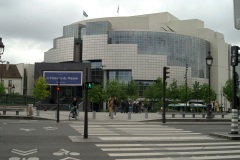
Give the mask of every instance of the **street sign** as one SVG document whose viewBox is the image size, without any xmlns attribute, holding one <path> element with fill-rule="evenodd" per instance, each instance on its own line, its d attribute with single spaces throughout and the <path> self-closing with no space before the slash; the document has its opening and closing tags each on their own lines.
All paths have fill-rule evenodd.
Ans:
<svg viewBox="0 0 240 160">
<path fill-rule="evenodd" d="M 240 0 L 233 0 L 233 3 L 234 7 L 233 5 L 234 9 L 234 25 L 237 30 L 240 30 Z"/>
<path fill-rule="evenodd" d="M 43 77 L 45 77 L 48 84 L 52 86 L 58 86 L 56 85 L 67 86 L 82 86 L 82 71 L 44 71 L 43 73 Z"/>
</svg>

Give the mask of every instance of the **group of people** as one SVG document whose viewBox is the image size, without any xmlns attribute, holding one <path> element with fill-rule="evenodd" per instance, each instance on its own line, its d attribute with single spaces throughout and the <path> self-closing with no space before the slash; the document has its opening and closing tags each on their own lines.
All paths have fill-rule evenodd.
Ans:
<svg viewBox="0 0 240 160">
<path fill-rule="evenodd" d="M 108 106 L 109 116 L 112 118 L 116 117 L 116 115 L 118 108 L 121 113 L 129 113 L 127 112 L 136 113 L 140 113 L 145 111 L 146 108 L 148 111 L 148 106 L 144 105 L 141 101 L 135 101 L 131 100 L 125 101 L 121 100 L 119 103 L 116 96 L 114 98 L 110 97 L 109 96 L 108 102 Z"/>
</svg>

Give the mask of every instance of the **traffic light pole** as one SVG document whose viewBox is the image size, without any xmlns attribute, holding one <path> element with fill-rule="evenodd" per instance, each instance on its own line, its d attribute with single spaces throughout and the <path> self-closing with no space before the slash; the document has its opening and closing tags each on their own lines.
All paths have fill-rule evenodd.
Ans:
<svg viewBox="0 0 240 160">
<path fill-rule="evenodd" d="M 162 123 L 166 123 L 166 105 L 167 107 L 166 98 L 166 79 L 170 77 L 166 75 L 168 74 L 171 73 L 166 71 L 170 68 L 168 67 L 163 67 L 163 94 L 162 92 L 163 98 L 163 110 L 162 119 Z"/>
<path fill-rule="evenodd" d="M 237 101 L 237 87 L 236 89 L 237 85 L 236 86 L 237 82 L 237 75 L 235 71 L 235 66 L 231 66 L 233 67 L 233 81 L 232 96 L 233 94 L 232 103 L 232 114 L 231 129 L 231 134 L 238 134 L 238 116 Z"/>
<path fill-rule="evenodd" d="M 88 87 L 87 86 L 83 86 L 85 87 L 85 110 L 84 125 L 84 139 L 88 139 Z M 88 82 L 88 68 L 86 68 L 85 78 L 85 82 Z"/>
<path fill-rule="evenodd" d="M 235 70 L 235 67 L 238 66 L 239 61 L 238 60 L 238 53 L 239 47 L 237 46 L 232 46 L 231 49 L 231 64 L 233 69 L 232 70 L 233 81 L 232 90 L 232 112 L 231 129 L 231 134 L 238 134 L 238 115 L 237 98 L 237 94 L 238 82 L 237 84 L 238 79 L 238 75 Z"/>
</svg>

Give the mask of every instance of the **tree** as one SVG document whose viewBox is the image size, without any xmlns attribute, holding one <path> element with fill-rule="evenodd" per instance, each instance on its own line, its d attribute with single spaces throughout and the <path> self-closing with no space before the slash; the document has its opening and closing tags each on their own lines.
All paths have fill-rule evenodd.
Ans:
<svg viewBox="0 0 240 160">
<path fill-rule="evenodd" d="M 168 99 L 174 100 L 173 101 L 174 105 L 175 104 L 179 96 L 179 92 L 178 88 L 177 81 L 174 79 L 172 83 L 171 83 L 167 89 L 167 95 Z"/>
<path fill-rule="evenodd" d="M 136 81 L 131 80 L 127 85 L 127 92 L 128 98 L 135 100 L 138 98 L 138 94 L 139 94 L 138 88 L 135 82 Z"/>
<path fill-rule="evenodd" d="M 195 84 L 194 82 L 193 87 L 191 95 L 190 94 L 191 99 L 194 99 L 199 100 L 201 96 L 200 93 L 200 87 L 201 87 L 199 82 L 195 81 Z"/>
<path fill-rule="evenodd" d="M 201 84 L 200 91 L 201 99 L 202 99 L 206 102 L 204 103 L 208 103 L 208 99 L 209 95 L 208 96 L 209 85 L 205 83 L 202 85 Z M 211 88 L 210 89 L 210 101 L 212 101 L 216 99 L 216 95 L 214 90 Z"/>
<path fill-rule="evenodd" d="M 46 98 L 47 96 L 48 98 L 49 91 L 47 90 L 49 85 L 48 84 L 45 78 L 41 76 L 35 81 L 34 85 L 35 83 L 35 86 L 33 90 L 33 93 L 34 97 L 40 100 L 42 100 Z"/>
<path fill-rule="evenodd" d="M 163 82 L 162 80 L 159 76 L 156 80 L 156 83 L 154 83 L 145 90 L 144 94 L 145 98 L 151 100 L 153 105 L 151 106 L 153 106 L 153 110 L 156 111 L 160 109 L 160 106 L 162 106 L 162 98 Z M 157 102 L 157 107 L 155 107 L 155 102 Z"/>
<path fill-rule="evenodd" d="M 98 104 L 98 108 L 100 108 L 100 106 L 104 101 L 106 98 L 104 94 L 103 86 L 99 84 L 95 84 L 97 85 L 93 85 L 91 90 L 90 88 L 88 91 L 88 96 L 89 100 L 93 102 L 93 103 L 97 103 Z"/>
<path fill-rule="evenodd" d="M 225 84 L 225 86 L 223 86 L 223 96 L 227 98 L 226 99 L 230 102 L 232 102 L 232 93 L 233 83 L 233 79 L 228 79 Z"/>
<path fill-rule="evenodd" d="M 2 83 L 0 83 L 0 95 L 2 95 L 6 94 L 4 84 Z"/>
<path fill-rule="evenodd" d="M 191 96 L 192 90 L 189 86 L 186 86 L 186 84 L 183 84 L 178 87 L 179 92 L 178 90 L 179 96 L 180 97 L 178 97 L 181 102 L 184 103 L 185 103 L 191 99 L 190 94 Z M 187 96 L 186 93 L 186 89 L 187 91 Z"/>
</svg>

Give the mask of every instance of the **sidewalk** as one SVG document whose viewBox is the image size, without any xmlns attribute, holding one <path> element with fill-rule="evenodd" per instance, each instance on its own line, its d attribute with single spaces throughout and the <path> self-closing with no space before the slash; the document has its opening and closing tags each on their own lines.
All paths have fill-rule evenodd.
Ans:
<svg viewBox="0 0 240 160">
<path fill-rule="evenodd" d="M 117 116 L 112 119 L 109 117 L 109 113 L 107 112 L 88 112 L 88 120 L 91 121 L 108 121 L 112 120 L 117 121 L 129 121 L 136 122 L 147 121 L 151 121 L 162 122 L 162 113 L 130 113 L 123 113 L 117 112 Z M 231 114 L 229 114 L 225 115 L 223 119 L 220 115 L 216 115 L 215 118 L 209 120 L 205 118 L 202 117 L 202 114 L 196 114 L 194 119 L 192 115 L 193 114 L 186 114 L 184 119 L 181 113 L 175 114 L 173 119 L 172 114 L 173 113 L 166 113 L 166 122 L 219 122 L 231 122 Z M 48 111 L 38 110 L 39 114 L 38 115 L 36 110 L 34 110 L 32 116 L 27 116 L 27 111 L 19 112 L 19 116 L 18 114 L 17 116 L 15 112 L 7 112 L 4 116 L 1 112 L 0 119 L 25 119 L 46 120 L 57 120 L 57 113 L 54 109 L 54 111 Z M 64 121 L 69 120 L 69 111 L 60 111 L 59 114 L 59 119 L 60 121 Z M 83 121 L 85 112 L 81 111 L 79 117 L 79 121 Z"/>
</svg>

